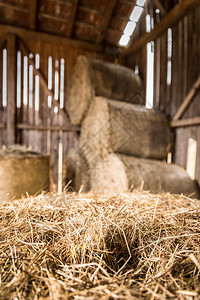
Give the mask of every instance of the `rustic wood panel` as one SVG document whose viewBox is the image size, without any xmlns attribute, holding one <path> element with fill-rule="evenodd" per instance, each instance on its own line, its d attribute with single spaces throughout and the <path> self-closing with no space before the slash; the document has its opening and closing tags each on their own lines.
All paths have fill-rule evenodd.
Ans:
<svg viewBox="0 0 200 300">
<path fill-rule="evenodd" d="M 154 107 L 161 109 L 171 118 L 175 115 L 185 98 L 197 79 L 200 73 L 200 16 L 200 7 L 197 7 L 192 13 L 182 18 L 175 24 L 171 27 L 172 31 L 172 55 L 171 60 L 172 64 L 171 75 L 171 85 L 167 84 L 167 62 L 170 59 L 167 54 L 167 30 L 154 41 Z M 178 127 L 173 129 L 175 138 L 174 140 L 173 161 L 181 166 L 186 167 L 187 159 L 188 139 L 192 138 L 197 141 L 196 179 L 200 184 L 200 126 L 197 121 L 199 120 L 200 112 L 200 90 L 194 98 L 189 106 L 181 117 L 180 119 L 189 118 L 189 121 L 180 121 L 179 125 L 183 124 L 185 127 Z M 134 69 L 137 63 L 143 78 L 146 78 L 145 61 L 144 62 L 143 49 L 137 53 L 130 55 L 125 61 L 126 65 Z M 135 34 L 135 40 L 138 39 L 139 32 L 141 32 L 143 25 L 141 21 Z M 158 16 L 154 16 L 154 24 L 158 21 Z M 147 9 L 146 13 L 149 13 Z"/>
</svg>

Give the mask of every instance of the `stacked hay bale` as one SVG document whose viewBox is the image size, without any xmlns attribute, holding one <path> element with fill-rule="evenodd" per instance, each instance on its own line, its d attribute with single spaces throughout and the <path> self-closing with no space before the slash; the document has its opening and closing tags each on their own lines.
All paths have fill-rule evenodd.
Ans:
<svg viewBox="0 0 200 300">
<path fill-rule="evenodd" d="M 31 151 L 23 147 L 16 145 L 8 149 L 0 150 L 0 202 L 5 200 L 9 200 L 15 198 L 20 198 L 27 195 L 35 195 L 44 190 L 49 192 L 49 157 L 36 152 Z"/>
<path fill-rule="evenodd" d="M 81 131 L 79 148 L 71 150 L 68 154 L 67 159 L 67 177 L 66 181 L 72 180 L 73 187 L 77 190 L 82 186 L 85 191 L 92 190 L 96 192 L 113 192 L 118 193 L 133 187 L 137 188 L 141 186 L 145 189 L 155 192 L 169 191 L 175 193 L 194 194 L 198 197 L 198 189 L 196 185 L 188 176 L 184 169 L 175 165 L 170 165 L 166 163 L 166 158 L 171 146 L 171 132 L 168 120 L 162 113 L 153 109 L 149 110 L 144 105 L 144 98 L 142 94 L 142 85 L 139 76 L 125 67 L 94 60 L 89 60 L 81 55 L 78 59 L 72 79 L 69 95 L 68 110 L 71 120 L 74 125 L 81 125 Z"/>
</svg>

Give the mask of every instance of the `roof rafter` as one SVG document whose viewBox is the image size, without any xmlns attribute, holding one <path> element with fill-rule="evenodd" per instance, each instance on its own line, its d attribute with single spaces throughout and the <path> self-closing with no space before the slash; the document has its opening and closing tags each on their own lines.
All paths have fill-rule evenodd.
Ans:
<svg viewBox="0 0 200 300">
<path fill-rule="evenodd" d="M 105 37 L 106 31 L 109 25 L 115 8 L 117 3 L 117 0 L 110 0 L 108 3 L 108 5 L 105 15 L 104 21 L 97 38 L 96 42 L 97 44 L 101 44 Z"/>
<path fill-rule="evenodd" d="M 72 9 L 71 14 L 69 20 L 68 26 L 67 28 L 66 35 L 67 37 L 71 37 L 74 24 L 76 15 L 77 13 L 78 8 L 79 0 L 74 0 L 72 4 Z"/>
<path fill-rule="evenodd" d="M 38 0 L 32 0 L 30 6 L 30 28 L 31 30 L 35 30 L 36 28 L 37 11 L 37 8 Z"/>
<path fill-rule="evenodd" d="M 12 33 L 16 34 L 23 39 L 27 39 L 40 40 L 44 42 L 52 43 L 56 43 L 62 45 L 66 47 L 76 48 L 80 48 L 96 52 L 102 52 L 104 48 L 100 45 L 96 45 L 89 42 L 72 39 L 65 37 L 58 36 L 58 35 L 41 32 L 37 31 L 33 31 L 14 26 L 0 24 L 0 32 L 2 35 L 6 33 Z"/>
</svg>

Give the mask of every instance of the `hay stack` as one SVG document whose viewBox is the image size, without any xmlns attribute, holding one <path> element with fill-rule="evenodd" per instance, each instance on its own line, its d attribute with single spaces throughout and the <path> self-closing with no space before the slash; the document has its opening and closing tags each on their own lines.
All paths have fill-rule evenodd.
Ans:
<svg viewBox="0 0 200 300">
<path fill-rule="evenodd" d="M 93 160 L 87 160 L 84 152 L 80 147 L 69 151 L 67 158 L 67 175 L 65 183 L 67 184 L 71 179 L 72 181 L 71 187 L 76 191 L 79 191 L 80 187 L 85 192 L 92 190 L 93 192 L 102 193 L 118 193 L 126 191 L 130 188 L 142 188 L 143 190 L 147 190 L 153 193 L 170 192 L 176 194 L 183 194 L 198 198 L 199 196 L 199 190 L 196 182 L 190 179 L 185 169 L 177 165 L 155 160 L 145 159 L 119 154 L 112 153 L 102 158 L 96 156 Z"/>
<path fill-rule="evenodd" d="M 165 299 L 198 300 L 200 295 L 200 255 L 199 251 L 200 239 L 200 202 L 184 197 L 167 194 L 153 195 L 146 192 L 136 192 L 111 197 L 104 195 L 67 193 L 62 195 L 41 195 L 0 205 L 0 276 L 1 280 L 0 289 L 0 296 L 1 300 L 12 299 L 26 300 L 31 299 L 79 299 L 83 300 L 116 299 Z"/>
<path fill-rule="evenodd" d="M 72 124 L 77 125 L 81 124 L 94 97 L 97 96 L 101 96 L 126 102 L 144 104 L 144 100 L 141 81 L 138 75 L 135 74 L 132 70 L 120 65 L 104 62 L 99 60 L 89 59 L 83 56 L 79 56 L 76 62 L 69 89 L 68 110 Z"/>
<path fill-rule="evenodd" d="M 175 164 L 168 164 L 165 162 L 154 160 L 138 158 L 125 155 L 117 154 L 118 158 L 123 162 L 129 182 L 129 187 L 133 186 L 134 188 L 138 188 L 142 186 L 144 190 L 148 190 L 153 193 L 170 192 L 176 194 L 180 194 L 193 195 L 193 197 L 199 197 L 199 190 L 196 182 L 190 179 L 186 171 L 181 167 Z"/>
<path fill-rule="evenodd" d="M 148 158 L 161 159 L 165 159 L 171 147 L 171 133 L 169 123 L 166 117 L 162 113 L 152 109 L 150 110 L 145 108 L 144 106 L 131 104 L 116 101 L 101 97 L 95 97 L 94 101 L 91 104 L 87 115 L 82 125 L 80 140 L 80 147 L 87 144 L 102 157 L 111 152 L 126 154 L 131 155 Z"/>
<path fill-rule="evenodd" d="M 64 166 L 65 171 L 64 180 L 65 184 L 68 184 L 71 180 L 70 186 L 74 189 L 72 190 L 79 191 L 82 187 L 82 191 L 85 192 L 90 190 L 90 178 L 89 167 L 86 159 L 85 158 L 83 151 L 82 152 L 80 148 L 73 148 L 69 150 L 67 154 L 66 159 Z"/>
<path fill-rule="evenodd" d="M 39 193 L 43 190 L 48 191 L 49 189 L 49 157 L 46 155 L 42 155 L 38 153 L 30 151 L 26 149 L 17 147 L 13 147 L 13 148 L 0 151 L 0 195 L 1 201 L 8 199 L 16 198 L 20 198 L 28 193 L 30 195 L 34 195 Z"/>
<path fill-rule="evenodd" d="M 129 187 L 129 184 L 126 172 L 124 165 L 121 160 L 116 155 L 112 153 L 103 159 L 96 162 L 95 166 L 90 171 L 90 180 L 91 190 L 97 193 L 108 193 L 117 194 L 122 192 L 123 191 L 127 191 Z"/>
</svg>

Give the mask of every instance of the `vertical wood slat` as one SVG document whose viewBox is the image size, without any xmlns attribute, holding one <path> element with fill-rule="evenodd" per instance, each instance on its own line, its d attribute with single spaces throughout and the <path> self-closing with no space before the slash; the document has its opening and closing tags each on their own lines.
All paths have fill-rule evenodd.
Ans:
<svg viewBox="0 0 200 300">
<path fill-rule="evenodd" d="M 16 138 L 16 36 L 12 34 L 8 34 L 7 39 L 7 92 L 7 145 L 9 146 L 15 144 Z"/>
<path fill-rule="evenodd" d="M 3 102 L 3 85 L 2 87 L 3 83 L 3 50 L 1 46 L 0 48 L 0 123 L 4 123 L 4 119 Z M 2 129 L 0 129 L 0 149 L 3 146 L 4 142 L 4 130 Z"/>
</svg>

